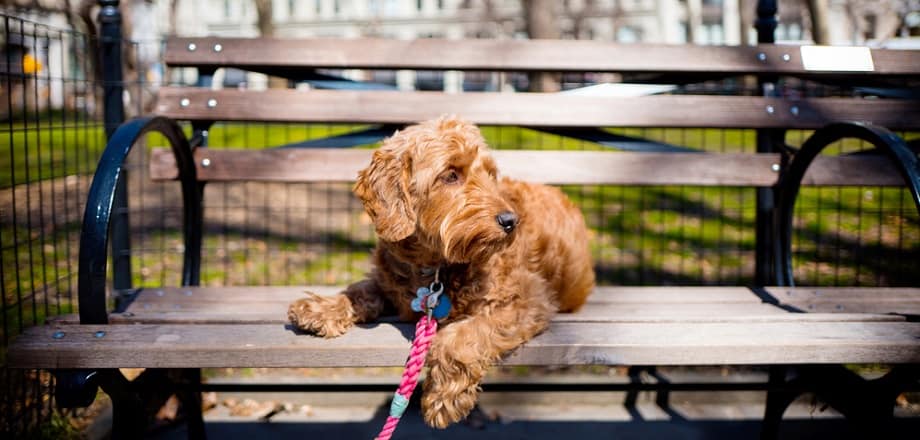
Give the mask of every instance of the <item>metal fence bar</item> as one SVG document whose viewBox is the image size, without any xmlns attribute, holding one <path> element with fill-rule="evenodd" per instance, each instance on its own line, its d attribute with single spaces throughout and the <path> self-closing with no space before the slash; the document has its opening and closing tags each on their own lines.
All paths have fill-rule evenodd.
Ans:
<svg viewBox="0 0 920 440">
<path fill-rule="evenodd" d="M 98 17 L 101 36 L 99 47 L 100 63 L 103 75 L 104 115 L 106 138 L 110 140 L 115 130 L 125 119 L 123 100 L 124 91 L 122 54 L 123 46 L 121 23 L 122 20 L 118 0 L 99 0 L 100 10 Z M 130 289 L 132 285 L 131 272 L 131 251 L 128 194 L 128 170 L 123 168 L 124 178 L 119 180 L 119 185 L 115 193 L 114 215 L 111 228 L 112 240 L 113 287 L 118 291 Z"/>
</svg>

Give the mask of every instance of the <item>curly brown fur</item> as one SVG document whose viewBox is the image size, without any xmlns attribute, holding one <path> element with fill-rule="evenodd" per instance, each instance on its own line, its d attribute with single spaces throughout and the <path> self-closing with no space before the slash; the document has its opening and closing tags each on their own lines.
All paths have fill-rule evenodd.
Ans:
<svg viewBox="0 0 920 440">
<path fill-rule="evenodd" d="M 339 336 L 356 323 L 373 321 L 390 307 L 405 321 L 415 321 L 420 316 L 409 307 L 417 288 L 433 282 L 433 269 L 438 268 L 453 306 L 434 339 L 426 362 L 430 366 L 422 402 L 423 415 L 428 425 L 443 428 L 464 418 L 476 404 L 480 383 L 487 369 L 508 353 L 543 331 L 556 311 L 576 312 L 594 287 L 594 276 L 584 220 L 579 210 L 557 188 L 498 178 L 497 167 L 479 130 L 473 125 L 450 116 L 412 126 L 387 139 L 373 157 L 371 164 L 359 173 L 354 190 L 374 222 L 379 241 L 374 253 L 374 268 L 367 279 L 349 286 L 342 294 L 331 297 L 309 296 L 290 305 L 289 318 L 297 327 L 324 337 Z M 505 213 L 504 227 L 497 218 Z"/>
</svg>

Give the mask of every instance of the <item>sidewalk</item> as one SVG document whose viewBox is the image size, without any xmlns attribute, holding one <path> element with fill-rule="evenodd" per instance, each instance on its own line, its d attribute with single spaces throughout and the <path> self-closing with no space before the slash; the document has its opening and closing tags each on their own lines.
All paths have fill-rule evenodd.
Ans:
<svg viewBox="0 0 920 440">
<path fill-rule="evenodd" d="M 417 396 L 410 405 L 393 438 L 398 439 L 539 439 L 556 440 L 591 439 L 758 439 L 764 408 L 765 393 L 753 391 L 734 392 L 671 392 L 666 405 L 658 406 L 655 393 L 645 392 L 639 394 L 635 407 L 628 408 L 623 404 L 626 392 L 592 392 L 582 393 L 554 392 L 484 393 L 480 400 L 481 406 L 470 419 L 444 430 L 431 429 L 422 422 Z M 205 413 L 206 429 L 210 439 L 334 439 L 372 439 L 384 423 L 391 393 L 243 393 L 225 392 L 216 396 L 217 406 Z M 815 406 L 806 395 L 790 407 L 781 428 L 781 439 L 848 438 L 848 425 L 835 411 Z M 240 415 L 229 402 L 244 402 L 252 404 L 274 402 L 282 409 L 266 420 L 258 414 Z M 920 419 L 917 414 L 899 411 L 910 418 L 897 419 L 898 432 L 911 439 L 920 429 Z M 186 439 L 185 427 L 181 426 L 152 436 L 157 440 Z M 750 376 L 734 374 L 730 380 L 751 380 Z"/>
</svg>

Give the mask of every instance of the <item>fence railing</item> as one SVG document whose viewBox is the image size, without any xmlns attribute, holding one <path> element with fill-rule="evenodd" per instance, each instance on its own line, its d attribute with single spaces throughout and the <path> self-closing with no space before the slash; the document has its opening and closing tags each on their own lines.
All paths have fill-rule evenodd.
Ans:
<svg viewBox="0 0 920 440">
<path fill-rule="evenodd" d="M 76 253 L 82 208 L 91 173 L 105 140 L 98 104 L 99 84 L 94 74 L 95 65 L 84 55 L 95 42 L 81 31 L 5 15 L 0 17 L 4 47 L 0 57 L 0 139 L 0 252 L 2 256 L 0 283 L 3 287 L 0 359 L 4 366 L 0 375 L 0 432 L 15 437 L 39 429 L 54 437 L 53 429 L 66 429 L 68 425 L 53 410 L 50 375 L 43 372 L 5 369 L 6 348 L 12 338 L 28 326 L 40 324 L 52 316 L 75 311 L 76 273 Z"/>
</svg>

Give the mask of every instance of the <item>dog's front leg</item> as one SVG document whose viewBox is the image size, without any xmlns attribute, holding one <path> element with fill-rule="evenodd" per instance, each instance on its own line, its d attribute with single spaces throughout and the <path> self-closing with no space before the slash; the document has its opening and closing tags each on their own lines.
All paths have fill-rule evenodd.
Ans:
<svg viewBox="0 0 920 440">
<path fill-rule="evenodd" d="M 436 334 L 427 359 L 430 368 L 425 382 L 422 406 L 424 419 L 431 427 L 443 428 L 466 417 L 475 406 L 480 389 L 480 384 L 488 368 L 495 364 L 502 356 L 515 349 L 545 329 L 555 310 L 555 305 L 542 295 L 511 295 L 515 300 L 502 304 L 489 306 L 475 314 L 447 325 Z M 521 285 L 507 287 L 506 294 L 513 289 L 523 289 Z M 536 283 L 533 288 L 543 289 L 542 283 Z"/>
<path fill-rule="evenodd" d="M 322 296 L 309 292 L 307 297 L 296 301 L 289 306 L 288 317 L 291 323 L 303 330 L 323 337 L 330 338 L 342 335 L 356 323 L 373 321 L 381 314 L 384 308 L 384 302 L 377 284 L 372 278 L 351 285 L 342 293 L 331 296 Z"/>
</svg>

